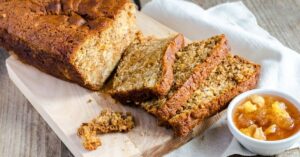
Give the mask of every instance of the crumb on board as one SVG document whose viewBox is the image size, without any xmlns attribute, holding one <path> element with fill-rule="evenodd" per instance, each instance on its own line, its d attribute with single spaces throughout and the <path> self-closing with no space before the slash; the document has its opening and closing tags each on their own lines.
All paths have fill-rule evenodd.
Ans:
<svg viewBox="0 0 300 157">
<path fill-rule="evenodd" d="M 142 132 L 141 130 L 140 135 L 144 137 L 146 134 L 143 130 Z"/>
<path fill-rule="evenodd" d="M 205 138 L 204 134 L 201 138 L 201 140 L 202 142 Z"/>
<path fill-rule="evenodd" d="M 135 124 L 134 125 L 134 120 L 132 115 L 131 114 L 131 113 L 114 112 L 110 112 L 110 111 L 105 110 L 100 113 L 100 115 L 93 119 L 91 122 L 87 123 L 83 123 L 78 130 L 77 134 L 83 141 L 83 145 L 85 149 L 90 150 L 94 150 L 98 147 L 101 146 L 101 142 L 99 137 L 97 137 L 97 135 L 102 134 L 114 132 L 127 132 L 133 128 Z"/>
<path fill-rule="evenodd" d="M 86 150 L 94 150 L 99 146 L 101 146 L 101 142 L 99 137 L 97 137 L 96 131 L 91 129 L 91 128 L 84 124 L 86 124 L 85 122 L 78 131 L 78 135 L 83 139 L 83 145 Z"/>
<path fill-rule="evenodd" d="M 88 99 L 87 103 L 91 103 L 92 101 L 92 99 Z"/>
</svg>

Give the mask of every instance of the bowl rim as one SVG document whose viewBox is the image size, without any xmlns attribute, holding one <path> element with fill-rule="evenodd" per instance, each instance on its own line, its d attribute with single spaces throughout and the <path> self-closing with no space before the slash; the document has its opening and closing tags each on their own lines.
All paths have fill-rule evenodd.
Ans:
<svg viewBox="0 0 300 157">
<path fill-rule="evenodd" d="M 295 98 L 289 94 L 288 93 L 273 89 L 254 89 L 243 93 L 234 98 L 230 103 L 228 107 L 227 114 L 227 120 L 229 127 L 231 127 L 233 130 L 235 132 L 243 138 L 249 141 L 251 141 L 262 144 L 278 144 L 292 141 L 300 137 L 300 130 L 298 130 L 298 132 L 291 136 L 287 138 L 279 140 L 269 141 L 258 140 L 243 134 L 236 126 L 233 121 L 233 115 L 232 117 L 233 111 L 238 104 L 247 97 L 254 94 L 266 94 L 271 95 L 278 96 L 282 98 L 286 99 L 289 101 L 300 111 L 300 101 Z M 237 138 L 238 139 L 234 133 L 232 132 L 233 136 Z M 232 131 L 231 129 L 229 130 Z"/>
</svg>

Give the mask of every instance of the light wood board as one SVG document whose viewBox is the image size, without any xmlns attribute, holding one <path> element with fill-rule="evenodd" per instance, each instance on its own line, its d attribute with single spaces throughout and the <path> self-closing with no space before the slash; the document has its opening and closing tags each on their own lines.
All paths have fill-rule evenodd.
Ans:
<svg viewBox="0 0 300 157">
<path fill-rule="evenodd" d="M 140 109 L 128 107 L 120 104 L 107 95 L 90 91 L 75 84 L 60 80 L 47 74 L 43 73 L 31 66 L 23 64 L 14 57 L 12 55 L 6 62 L 8 73 L 11 79 L 30 102 L 74 155 L 79 157 L 114 156 L 160 156 L 170 151 L 175 149 L 188 141 L 194 136 L 201 133 L 217 120 L 221 117 L 219 114 L 205 121 L 196 128 L 193 133 L 186 137 L 182 138 L 173 138 L 173 131 L 158 126 L 156 119 L 147 113 Z M 102 146 L 94 151 L 87 151 L 83 149 L 80 138 L 76 134 L 77 130 L 81 123 L 86 122 L 97 116 L 102 109 L 107 109 L 115 111 L 128 111 L 132 113 L 136 120 L 136 127 L 128 133 L 118 133 L 101 135 Z M 162 37 L 175 33 L 173 31 L 162 25 L 150 18 L 140 13 L 137 16 L 138 25 L 144 34 Z"/>
</svg>

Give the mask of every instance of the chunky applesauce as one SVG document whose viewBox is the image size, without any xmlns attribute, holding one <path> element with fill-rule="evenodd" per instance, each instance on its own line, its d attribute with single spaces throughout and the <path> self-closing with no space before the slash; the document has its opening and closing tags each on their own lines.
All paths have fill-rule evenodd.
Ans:
<svg viewBox="0 0 300 157">
<path fill-rule="evenodd" d="M 234 112 L 233 117 L 234 122 L 236 126 L 242 133 L 255 139 L 271 141 L 277 140 L 284 139 L 291 136 L 300 130 L 300 113 L 298 109 L 290 102 L 280 97 L 268 95 L 252 95 L 245 99 L 242 103 L 237 106 Z"/>
</svg>

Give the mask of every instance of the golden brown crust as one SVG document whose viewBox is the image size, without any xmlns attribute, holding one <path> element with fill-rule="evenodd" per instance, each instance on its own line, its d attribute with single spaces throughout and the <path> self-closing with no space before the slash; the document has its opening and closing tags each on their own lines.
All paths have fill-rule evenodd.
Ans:
<svg viewBox="0 0 300 157">
<path fill-rule="evenodd" d="M 120 91 L 112 90 L 109 92 L 112 96 L 114 98 L 125 104 L 136 103 L 140 103 L 138 102 L 144 101 L 154 96 L 162 96 L 167 94 L 171 87 L 173 82 L 173 66 L 175 58 L 175 53 L 184 46 L 184 38 L 182 34 L 178 34 L 170 41 L 164 51 L 161 64 L 162 64 L 162 72 L 160 76 L 160 79 L 153 88 L 147 88 L 135 89 L 124 91 Z"/>
<path fill-rule="evenodd" d="M 165 121 L 169 119 L 171 117 L 175 115 L 177 110 L 183 106 L 193 93 L 199 86 L 209 75 L 214 68 L 223 60 L 228 53 L 230 49 L 229 44 L 228 46 L 227 40 L 224 34 L 220 36 L 221 40 L 219 45 L 215 48 L 210 56 L 202 63 L 198 65 L 194 68 L 192 73 L 189 77 L 177 91 L 159 108 L 157 112 L 157 116 L 162 120 Z"/>
<path fill-rule="evenodd" d="M 258 82 L 260 73 L 260 66 L 256 64 L 252 63 L 255 67 L 255 72 L 250 78 L 245 81 L 240 83 L 234 88 L 227 92 L 226 92 L 213 100 L 206 104 L 201 105 L 203 106 L 207 106 L 207 108 L 195 109 L 191 113 L 185 114 L 181 114 L 179 118 L 168 120 L 170 127 L 171 125 L 175 132 L 175 135 L 180 136 L 185 136 L 192 131 L 193 128 L 197 125 L 204 119 L 212 116 L 224 109 L 233 98 L 239 94 L 248 90 L 255 88 Z M 250 62 L 238 57 L 234 57 L 237 58 L 241 60 L 241 62 Z"/>
<path fill-rule="evenodd" d="M 163 96 L 167 94 L 171 87 L 174 79 L 173 76 L 173 70 L 172 66 L 174 65 L 175 55 L 176 52 L 184 46 L 184 38 L 182 34 L 178 34 L 168 46 L 163 56 L 162 63 L 162 73 L 161 80 L 157 83 L 155 88 L 154 90 L 155 95 L 159 96 Z"/>
<path fill-rule="evenodd" d="M 92 8 L 84 7 L 92 4 L 93 0 L 83 0 L 79 1 L 69 0 L 60 1 L 54 0 L 32 0 L 16 1 L 13 0 L 5 2 L 1 2 L 0 7 L 0 15 L 5 15 L 0 18 L 0 46 L 15 53 L 21 61 L 34 66 L 40 70 L 62 79 L 78 83 L 82 86 L 95 90 L 99 90 L 99 87 L 87 83 L 81 73 L 70 63 L 74 61 L 74 54 L 86 40 L 97 33 L 110 27 L 110 26 L 116 17 L 123 8 L 130 4 L 129 0 L 111 0 L 103 1 L 103 3 L 96 3 Z"/>
</svg>

